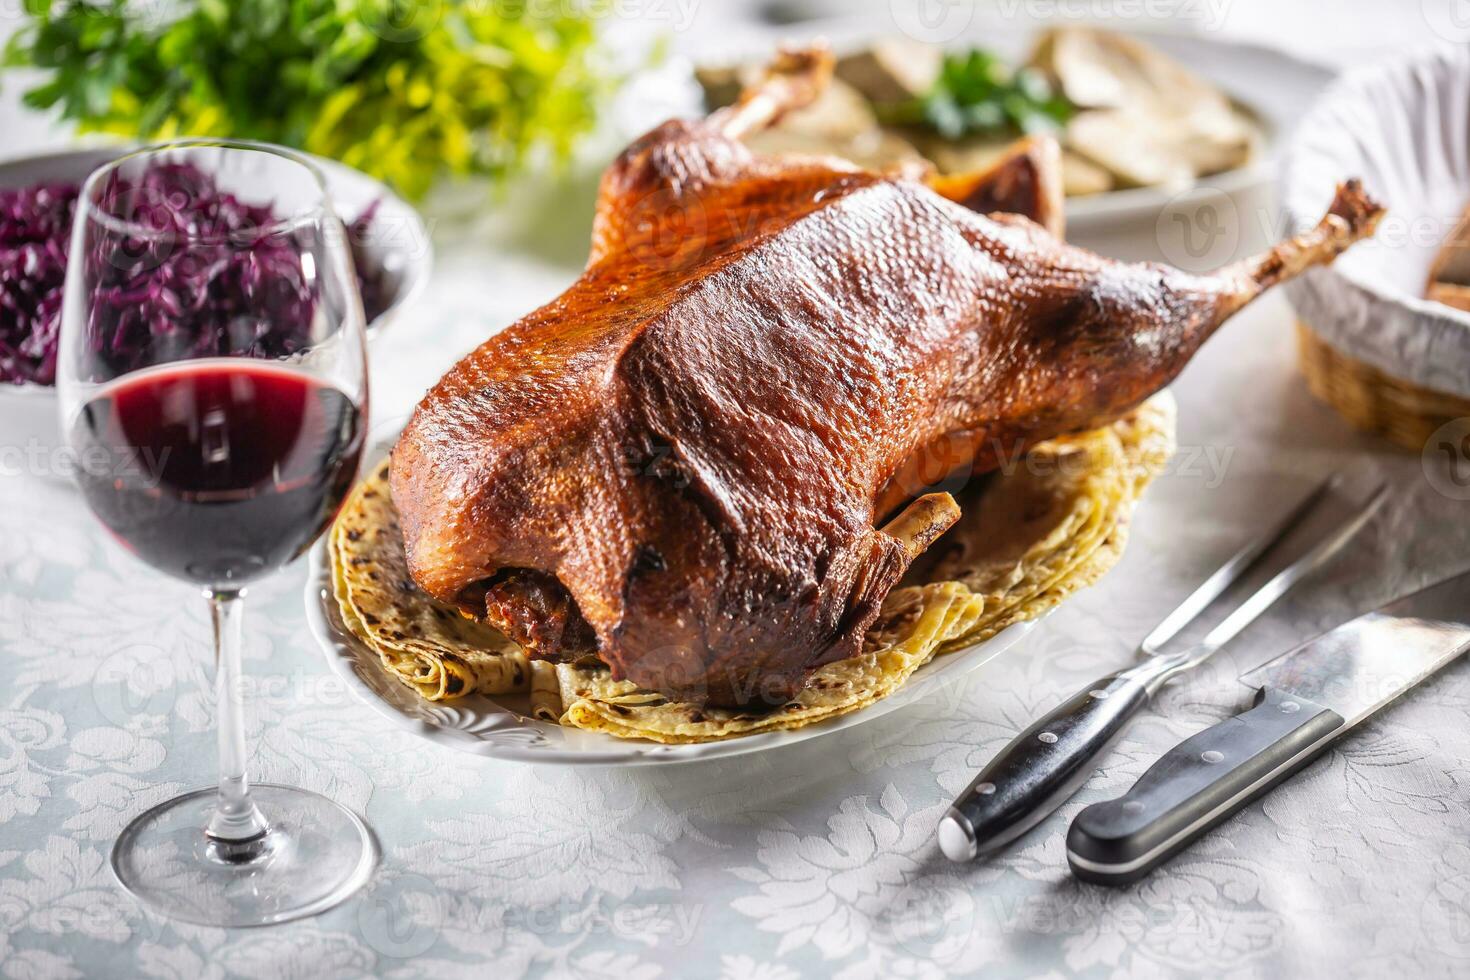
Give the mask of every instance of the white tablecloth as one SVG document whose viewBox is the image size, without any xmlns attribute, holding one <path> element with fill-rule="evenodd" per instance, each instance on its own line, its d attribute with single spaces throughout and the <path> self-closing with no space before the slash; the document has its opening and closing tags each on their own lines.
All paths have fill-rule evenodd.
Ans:
<svg viewBox="0 0 1470 980">
<path fill-rule="evenodd" d="M 363 812 L 382 840 L 383 865 L 370 889 L 336 910 L 305 922 L 242 932 L 177 925 L 145 914 L 112 883 L 105 857 L 121 826 L 142 809 L 211 778 L 214 755 L 203 604 L 187 589 L 151 573 L 104 540 L 72 492 L 31 477 L 0 478 L 0 973 L 7 977 L 505 977 L 728 978 L 998 976 L 1465 976 L 1470 957 L 1470 663 L 1452 667 L 1141 884 L 1121 891 L 1077 884 L 1067 875 L 1061 835 L 1081 805 L 1119 793 L 1167 746 L 1243 705 L 1237 672 L 1385 598 L 1470 564 L 1470 520 L 1448 471 L 1360 436 L 1308 397 L 1295 371 L 1290 312 L 1274 295 L 1233 321 L 1178 383 L 1181 454 L 1144 500 L 1125 559 L 1102 583 L 1069 601 L 1023 644 L 975 674 L 964 690 L 781 753 L 672 768 L 576 771 L 496 763 L 426 744 L 392 730 L 329 674 L 303 621 L 301 567 L 253 590 L 247 617 L 248 714 L 255 777 L 315 788 Z M 1195 583 L 1320 472 L 1363 455 L 1378 456 L 1396 484 L 1392 502 L 1346 555 L 1209 665 L 1163 695 L 1072 803 L 1000 858 L 962 867 L 945 862 L 932 839 L 937 816 L 991 754 L 1031 718 L 1094 676 L 1125 664 L 1137 639 Z M 463 349 L 557 291 L 574 273 L 592 186 L 518 195 L 493 222 L 438 217 L 439 272 L 429 297 L 374 350 L 377 418 L 394 417 Z M 0 121 L 16 118 L 11 88 Z"/>
</svg>

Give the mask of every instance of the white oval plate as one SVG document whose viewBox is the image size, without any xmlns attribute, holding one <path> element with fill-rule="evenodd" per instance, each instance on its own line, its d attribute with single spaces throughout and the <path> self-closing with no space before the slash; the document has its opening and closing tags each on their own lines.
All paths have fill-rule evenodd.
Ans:
<svg viewBox="0 0 1470 980">
<path fill-rule="evenodd" d="M 1154 223 L 1166 209 L 1224 194 L 1232 198 L 1257 192 L 1270 192 L 1282 141 L 1334 77 L 1333 70 L 1298 58 L 1277 49 L 1213 35 L 1139 30 L 1138 37 L 1210 81 L 1256 115 L 1265 130 L 1265 145 L 1258 158 L 1244 167 L 1210 177 L 1188 186 L 1134 188 L 1066 200 L 1068 238 L 1100 233 L 1124 223 Z M 776 42 L 826 38 L 841 52 L 885 34 L 899 34 L 892 19 L 846 16 L 795 24 L 788 28 L 729 33 L 703 42 L 686 52 L 692 63 L 733 63 L 766 58 Z M 1045 24 L 988 19 L 977 14 L 966 29 L 942 42 L 946 48 L 983 47 L 1015 63 L 1025 58 Z M 685 66 L 686 112 L 697 112 L 700 99 L 691 64 Z M 1242 220 L 1256 219 L 1242 211 Z"/>
<path fill-rule="evenodd" d="M 309 631 L 319 642 L 330 668 L 356 695 L 399 728 L 426 740 L 461 751 L 504 760 L 559 765 L 642 765 L 722 758 L 774 749 L 850 728 L 931 696 L 1008 649 L 1033 629 L 1038 621 L 1020 622 L 975 646 L 941 656 L 920 668 L 899 691 L 865 708 L 803 728 L 697 744 L 666 745 L 640 740 L 626 740 L 531 719 L 486 696 L 471 696 L 451 702 L 427 702 L 388 673 L 374 652 L 344 626 L 333 592 L 325 535 L 310 552 L 305 602 Z"/>
</svg>

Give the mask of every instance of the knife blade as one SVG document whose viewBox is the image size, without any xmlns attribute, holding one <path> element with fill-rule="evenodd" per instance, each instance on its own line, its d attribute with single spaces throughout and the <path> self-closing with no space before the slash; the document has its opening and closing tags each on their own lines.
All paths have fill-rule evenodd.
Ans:
<svg viewBox="0 0 1470 980">
<path fill-rule="evenodd" d="M 1239 677 L 1242 683 L 1257 691 L 1253 707 L 1195 735 L 1168 751 L 1122 797 L 1086 807 L 1073 821 L 1067 837 L 1068 862 L 1074 874 L 1083 880 L 1114 885 L 1134 882 L 1315 757 L 1338 738 L 1470 648 L 1470 575 L 1467 571 L 1352 620 Z"/>
</svg>

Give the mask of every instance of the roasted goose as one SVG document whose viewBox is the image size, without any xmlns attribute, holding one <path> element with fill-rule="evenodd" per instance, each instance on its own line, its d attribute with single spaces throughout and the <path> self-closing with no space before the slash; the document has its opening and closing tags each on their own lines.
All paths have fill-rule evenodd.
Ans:
<svg viewBox="0 0 1470 980">
<path fill-rule="evenodd" d="M 865 172 L 835 159 L 754 158 L 739 138 L 813 98 L 831 65 L 826 53 L 790 53 L 740 102 L 701 121 L 669 121 L 630 145 L 603 176 L 589 267 L 571 289 L 469 353 L 424 398 L 395 449 L 391 476 L 414 579 L 431 594 L 495 623 L 540 658 L 600 657 L 617 676 L 670 697 L 727 706 L 782 702 L 815 666 L 855 654 L 882 601 L 914 558 L 956 518 L 952 499 L 922 491 L 951 470 L 988 471 L 1039 440 L 1112 421 L 1167 384 L 1223 321 L 1270 286 L 1330 259 L 1372 230 L 1381 212 L 1355 182 L 1344 185 L 1319 227 L 1252 260 L 1203 277 L 1156 265 L 1122 265 L 1068 246 L 1029 217 L 978 214 L 963 205 L 1022 211 L 1058 228 L 1056 178 L 1046 144 L 1032 144 L 983 180 Z"/>
</svg>

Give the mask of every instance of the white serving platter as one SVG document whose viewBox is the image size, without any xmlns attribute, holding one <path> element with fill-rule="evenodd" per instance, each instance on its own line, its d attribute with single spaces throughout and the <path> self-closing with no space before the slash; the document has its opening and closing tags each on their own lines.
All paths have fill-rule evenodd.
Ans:
<svg viewBox="0 0 1470 980">
<path fill-rule="evenodd" d="M 569 766 L 621 766 L 687 762 L 730 757 L 771 750 L 850 729 L 926 699 L 933 700 L 973 671 L 1012 647 L 1037 625 L 1037 621 L 1016 623 L 980 644 L 941 656 L 922 667 L 897 692 L 865 708 L 807 727 L 697 744 L 666 745 L 642 740 L 628 740 L 535 720 L 519 712 L 514 702 L 476 695 L 448 702 L 428 702 L 396 679 L 380 664 L 379 657 L 344 626 L 333 592 L 325 535 L 310 552 L 305 597 L 309 633 L 318 641 L 330 669 L 357 696 L 399 730 L 455 750 L 503 760 Z"/>
</svg>

